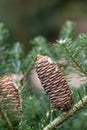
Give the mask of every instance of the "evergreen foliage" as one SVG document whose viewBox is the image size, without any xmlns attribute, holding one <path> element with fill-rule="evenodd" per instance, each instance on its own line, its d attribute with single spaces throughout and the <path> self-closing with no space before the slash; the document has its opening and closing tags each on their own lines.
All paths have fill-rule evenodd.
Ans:
<svg viewBox="0 0 87 130">
<path fill-rule="evenodd" d="M 67 21 L 66 24 L 64 24 L 61 30 L 60 34 L 60 38 L 64 39 L 67 38 L 74 38 L 75 34 L 76 27 L 75 23 L 71 22 L 72 21 Z"/>
<path fill-rule="evenodd" d="M 29 76 L 31 73 L 31 71 L 34 67 L 35 62 L 37 54 L 47 55 L 48 56 L 52 58 L 57 62 L 62 59 L 66 60 L 67 62 L 67 68 L 64 68 L 63 72 L 68 71 L 68 67 L 71 67 L 71 71 L 73 71 L 73 67 L 77 74 L 81 76 L 87 77 L 87 34 L 80 34 L 76 39 L 75 32 L 75 24 L 69 21 L 64 24 L 59 37 L 59 40 L 56 40 L 55 44 L 50 44 L 45 38 L 40 36 L 35 38 L 30 43 L 32 47 L 31 51 L 29 52 L 27 56 L 24 56 L 23 47 L 19 42 L 15 43 L 13 44 L 15 45 L 10 45 L 8 42 L 9 32 L 4 26 L 1 22 L 0 25 L 0 76 L 4 75 L 13 74 L 17 75 L 22 74 L 22 79 L 18 81 L 19 89 L 20 93 L 19 97 L 20 96 L 22 100 L 22 118 L 20 122 L 16 116 L 14 120 L 11 125 L 11 128 L 7 127 L 12 118 L 11 119 L 12 112 L 10 111 L 9 115 L 6 115 L 6 110 L 7 112 L 9 108 L 1 107 L 2 103 L 4 107 L 5 106 L 5 102 L 4 101 L 0 99 L 0 129 L 3 130 L 43 130 L 45 126 L 46 126 L 61 114 L 61 112 L 53 107 L 50 103 L 47 96 L 46 95 L 43 91 L 38 96 L 32 89 L 32 85 L 31 87 Z M 72 115 L 72 117 L 67 120 L 60 125 L 52 129 L 59 130 L 79 130 L 81 129 L 86 130 L 87 128 L 87 122 L 86 124 L 87 116 L 87 111 L 86 113 L 87 106 L 82 105 L 82 109 L 78 110 L 77 109 L 77 113 Z M 85 80 L 85 83 L 78 87 L 80 88 L 75 88 L 75 86 L 70 85 L 73 92 L 72 96 L 74 104 L 80 101 L 81 100 L 82 102 L 83 97 L 87 95 L 87 84 Z M 0 90 L 0 98 L 2 94 Z M 11 103 L 9 107 L 13 107 L 11 105 Z M 23 89 L 24 87 L 24 91 L 22 91 Z"/>
</svg>

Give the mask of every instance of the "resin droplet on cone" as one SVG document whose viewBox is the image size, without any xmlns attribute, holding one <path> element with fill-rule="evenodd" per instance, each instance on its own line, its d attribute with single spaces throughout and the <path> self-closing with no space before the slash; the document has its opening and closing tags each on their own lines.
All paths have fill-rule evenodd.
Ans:
<svg viewBox="0 0 87 130">
<path fill-rule="evenodd" d="M 35 64 L 36 70 L 36 71 L 41 82 L 51 102 L 53 106 L 54 106 L 62 111 L 67 111 L 71 108 L 72 102 L 71 92 L 68 84 L 67 83 L 66 79 L 65 79 L 57 65 L 52 61 L 49 57 L 45 56 L 39 54 L 38 56 L 37 54 L 37 60 Z"/>
</svg>

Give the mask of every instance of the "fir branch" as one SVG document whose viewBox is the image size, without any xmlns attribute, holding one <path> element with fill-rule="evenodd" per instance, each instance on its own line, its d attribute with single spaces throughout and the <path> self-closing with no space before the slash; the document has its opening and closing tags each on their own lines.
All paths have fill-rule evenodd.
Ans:
<svg viewBox="0 0 87 130">
<path fill-rule="evenodd" d="M 8 118 L 4 115 L 0 107 L 0 115 L 5 124 L 7 129 L 9 130 L 13 130 L 12 127 L 12 125 Z"/>
<path fill-rule="evenodd" d="M 60 34 L 60 39 L 63 38 L 61 39 L 70 38 L 74 38 L 76 30 L 76 24 L 74 22 L 70 21 L 66 21 L 66 22 L 62 27 Z"/>
<path fill-rule="evenodd" d="M 75 64 L 80 70 L 84 75 L 87 75 L 87 72 L 83 69 L 83 66 L 80 64 L 80 62 L 77 61 L 76 54 L 74 54 L 75 50 L 77 47 L 76 46 L 74 47 L 74 43 L 73 44 L 71 38 L 61 39 L 60 40 L 56 40 L 57 43 L 59 43 L 56 45 L 57 46 L 57 45 L 60 44 L 64 49 L 68 55 L 72 60 Z M 72 46 L 69 48 L 70 45 Z M 72 50 L 74 50 L 74 52 Z M 66 43 L 68 43 L 66 44 Z M 72 48 L 70 49 L 70 48 Z M 73 49 L 71 50 L 71 49 Z M 67 45 L 68 44 L 68 45 Z M 74 47 L 74 48 L 73 47 Z"/>
<path fill-rule="evenodd" d="M 85 96 L 81 99 L 83 100 L 77 101 L 79 102 L 75 104 L 69 112 L 65 113 L 63 113 L 49 124 L 42 130 L 52 130 L 57 126 L 58 126 L 64 122 L 64 121 L 68 119 L 75 114 L 75 113 L 86 105 L 87 105 L 87 96 Z"/>
<path fill-rule="evenodd" d="M 81 71 L 84 75 L 87 75 L 87 72 L 84 71 L 82 67 L 77 61 L 70 51 L 65 44 L 62 44 L 68 54 L 71 58 L 72 60 Z"/>
<path fill-rule="evenodd" d="M 30 57 L 26 57 L 31 59 L 29 59 L 30 61 L 30 62 L 28 66 L 28 68 L 25 72 L 22 79 L 21 80 L 20 82 L 23 86 L 23 83 L 27 78 L 35 62 L 37 54 L 39 53 L 40 49 L 41 48 L 34 48 L 36 49 L 32 50 L 30 55 L 28 56 Z"/>
<path fill-rule="evenodd" d="M 74 40 L 72 44 L 72 40 L 75 32 L 75 23 L 71 22 L 72 21 L 67 21 L 63 26 L 60 33 L 60 40 L 58 41 L 57 42 L 63 46 L 69 56 L 76 65 L 81 71 L 83 74 L 87 76 L 86 65 L 83 64 L 83 60 L 87 59 L 86 58 L 86 54 L 85 47 L 87 44 L 87 34 L 83 34 L 79 35 L 79 36 L 75 41 Z M 81 48 L 81 53 L 80 51 Z M 78 61 L 77 59 L 78 57 Z"/>
</svg>

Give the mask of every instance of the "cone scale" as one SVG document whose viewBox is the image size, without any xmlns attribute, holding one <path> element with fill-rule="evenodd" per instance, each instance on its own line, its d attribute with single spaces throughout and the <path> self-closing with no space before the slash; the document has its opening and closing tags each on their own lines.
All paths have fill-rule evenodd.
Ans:
<svg viewBox="0 0 87 130">
<path fill-rule="evenodd" d="M 50 100 L 52 105 L 57 108 L 61 110 L 61 111 L 65 111 L 65 112 L 69 110 L 70 109 L 72 105 L 72 101 L 71 92 L 68 84 L 65 78 L 61 72 L 61 71 L 58 67 L 49 57 L 45 56 L 39 54 L 38 56 L 37 54 L 37 62 L 36 60 L 35 65 L 36 71 L 43 87 L 47 94 Z"/>
</svg>

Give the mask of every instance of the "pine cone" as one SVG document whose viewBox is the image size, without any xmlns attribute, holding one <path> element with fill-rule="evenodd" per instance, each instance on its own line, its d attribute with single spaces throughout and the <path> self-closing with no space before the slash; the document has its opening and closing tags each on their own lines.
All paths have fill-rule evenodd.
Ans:
<svg viewBox="0 0 87 130">
<path fill-rule="evenodd" d="M 49 57 L 41 55 L 37 55 L 37 60 L 35 64 L 36 69 L 38 76 L 39 77 L 42 84 L 53 106 L 54 106 L 62 111 L 68 111 L 71 107 L 72 103 L 71 92 L 69 88 L 69 86 L 66 81 L 60 70 L 56 64 L 52 62 L 52 61 Z"/>
<path fill-rule="evenodd" d="M 3 103 L 5 107 L 9 106 L 7 107 L 11 106 L 9 107 L 13 106 L 15 108 L 9 108 L 9 112 L 11 109 L 11 111 L 18 110 L 19 111 L 19 115 L 20 115 L 21 105 L 20 106 L 20 101 L 18 93 L 18 91 L 15 86 L 15 85 L 10 77 L 6 76 L 2 76 L 4 77 L 0 77 L 0 100 L 2 103 L 2 105 Z"/>
</svg>

